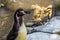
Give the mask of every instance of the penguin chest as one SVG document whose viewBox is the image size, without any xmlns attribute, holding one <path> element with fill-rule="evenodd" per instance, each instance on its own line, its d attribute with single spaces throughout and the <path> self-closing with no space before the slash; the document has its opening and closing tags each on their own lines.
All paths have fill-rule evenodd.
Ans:
<svg viewBox="0 0 60 40">
<path fill-rule="evenodd" d="M 27 31 L 25 26 L 24 26 L 20 27 L 20 28 L 18 32 L 18 35 L 16 39 L 17 40 L 26 40 Z"/>
</svg>

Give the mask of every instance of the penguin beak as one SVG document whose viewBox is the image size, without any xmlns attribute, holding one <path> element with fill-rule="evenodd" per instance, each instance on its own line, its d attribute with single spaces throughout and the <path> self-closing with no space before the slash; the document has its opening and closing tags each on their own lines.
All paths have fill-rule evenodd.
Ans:
<svg viewBox="0 0 60 40">
<path fill-rule="evenodd" d="M 20 11 L 21 13 L 26 14 L 30 14 L 32 12 L 28 11 Z"/>
<path fill-rule="evenodd" d="M 32 12 L 28 11 L 23 11 L 27 14 L 30 14 Z"/>
<path fill-rule="evenodd" d="M 25 10 L 24 12 L 27 14 L 32 14 L 30 13 L 34 10 L 30 9 L 32 10 Z"/>
</svg>

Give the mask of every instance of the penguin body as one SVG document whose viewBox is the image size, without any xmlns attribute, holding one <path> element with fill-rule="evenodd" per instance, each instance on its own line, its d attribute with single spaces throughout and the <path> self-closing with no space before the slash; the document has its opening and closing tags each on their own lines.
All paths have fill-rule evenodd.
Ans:
<svg viewBox="0 0 60 40">
<path fill-rule="evenodd" d="M 25 26 L 24 23 L 23 15 L 28 13 L 28 11 L 24 11 L 23 9 L 19 9 L 15 12 L 14 17 L 14 24 L 12 29 L 9 33 L 6 39 L 7 40 L 26 40 L 27 31 Z"/>
<path fill-rule="evenodd" d="M 25 25 L 24 27 L 24 23 L 23 22 L 22 27 L 21 26 L 18 32 L 18 38 L 17 36 L 16 40 L 26 40 L 27 31 Z"/>
</svg>

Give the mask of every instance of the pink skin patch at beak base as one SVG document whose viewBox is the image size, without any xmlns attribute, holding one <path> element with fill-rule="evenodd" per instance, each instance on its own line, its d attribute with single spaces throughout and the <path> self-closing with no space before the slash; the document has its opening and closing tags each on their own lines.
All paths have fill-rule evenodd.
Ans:
<svg viewBox="0 0 60 40">
<path fill-rule="evenodd" d="M 22 12 L 23 14 L 27 14 L 23 11 L 19 11 Z"/>
</svg>

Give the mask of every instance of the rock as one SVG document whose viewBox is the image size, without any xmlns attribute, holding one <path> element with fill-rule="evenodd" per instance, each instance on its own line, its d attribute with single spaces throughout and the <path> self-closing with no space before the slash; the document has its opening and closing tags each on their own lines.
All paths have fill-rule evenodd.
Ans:
<svg viewBox="0 0 60 40">
<path fill-rule="evenodd" d="M 27 27 L 27 33 L 30 34 L 33 32 L 33 28 L 31 27 Z"/>
<path fill-rule="evenodd" d="M 53 17 L 51 20 L 48 22 L 48 24 L 40 25 L 40 26 L 32 27 L 32 28 L 28 29 L 31 33 L 32 31 L 35 32 L 36 31 L 36 32 L 44 32 L 44 33 L 57 34 L 60 35 L 60 16 Z M 32 29 L 31 31 L 30 29 Z M 34 30 L 36 30 L 34 31 Z"/>
<path fill-rule="evenodd" d="M 55 33 L 59 34 L 60 32 L 59 33 L 60 27 L 60 16 L 55 16 L 57 17 L 53 17 L 49 22 L 47 25 L 42 25 L 45 26 L 44 28 L 42 27 L 41 31 L 48 32 Z"/>
<path fill-rule="evenodd" d="M 31 22 L 27 22 L 26 25 L 26 27 L 33 27 L 31 26 L 35 23 Z"/>
<path fill-rule="evenodd" d="M 36 33 L 29 34 L 27 35 L 27 39 L 25 40 L 60 40 L 60 36 L 57 34 L 52 34 L 40 32 L 34 32 Z"/>
</svg>

